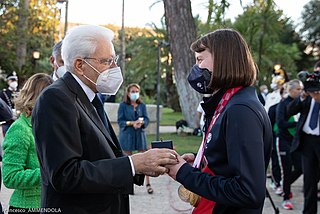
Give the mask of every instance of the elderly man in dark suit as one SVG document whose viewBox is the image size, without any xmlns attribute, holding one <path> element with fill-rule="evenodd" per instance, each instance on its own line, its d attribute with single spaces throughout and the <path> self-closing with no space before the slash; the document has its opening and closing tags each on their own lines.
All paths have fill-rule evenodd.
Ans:
<svg viewBox="0 0 320 214">
<path fill-rule="evenodd" d="M 319 122 L 320 88 L 320 76 L 317 70 L 314 73 L 301 75 L 301 71 L 298 76 L 303 80 L 305 92 L 302 96 L 295 99 L 288 105 L 288 111 L 289 115 L 294 115 L 300 112 L 300 115 L 295 136 L 292 144 L 291 151 L 301 151 L 302 155 L 302 165 L 304 177 L 304 205 L 303 214 L 317 214 L 317 185 L 319 181 L 320 175 L 320 126 Z"/>
<path fill-rule="evenodd" d="M 129 198 L 128 194 L 133 193 L 133 184 L 143 185 L 144 175 L 157 176 L 168 172 L 164 165 L 177 163 L 175 151 L 168 149 L 152 149 L 144 153 L 135 154 L 131 156 L 124 155 L 100 101 L 96 95 L 97 92 L 111 94 L 115 94 L 123 82 L 120 68 L 116 65 L 117 59 L 112 41 L 113 37 L 113 32 L 105 27 L 86 25 L 74 28 L 65 36 L 62 48 L 62 57 L 68 72 L 51 86 L 47 88 L 37 100 L 32 117 L 36 146 L 40 164 L 42 183 L 42 191 L 41 200 L 42 212 L 46 212 L 46 208 L 55 208 L 59 212 L 64 213 L 91 214 L 95 213 L 116 214 L 129 214 Z"/>
</svg>

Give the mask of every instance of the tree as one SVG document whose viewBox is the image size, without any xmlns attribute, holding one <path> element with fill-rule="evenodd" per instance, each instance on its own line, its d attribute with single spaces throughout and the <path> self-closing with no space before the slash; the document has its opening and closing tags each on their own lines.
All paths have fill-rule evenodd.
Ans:
<svg viewBox="0 0 320 214">
<path fill-rule="evenodd" d="M 27 48 L 27 37 L 26 37 L 28 29 L 29 1 L 30 0 L 23 0 L 19 2 L 18 18 L 17 29 L 17 38 L 16 57 L 16 62 L 18 70 L 21 74 L 22 66 L 25 65 Z"/>
<path fill-rule="evenodd" d="M 7 74 L 15 70 L 18 74 L 21 80 L 27 78 L 35 73 L 32 55 L 33 50 L 38 49 L 41 51 L 41 58 L 38 62 L 39 66 L 38 72 L 51 72 L 51 67 L 48 59 L 52 50 L 51 49 L 53 45 L 59 38 L 57 31 L 60 19 L 60 13 L 56 6 L 57 0 L 51 0 L 39 1 L 37 0 L 9 0 L 5 1 L 1 1 L 0 8 L 0 23 L 1 27 L 0 36 L 0 66 Z"/>
<path fill-rule="evenodd" d="M 239 31 L 245 38 L 249 46 L 260 71 L 258 77 L 258 84 L 268 84 L 271 80 L 271 76 L 274 64 L 279 63 L 288 71 L 291 73 L 291 77 L 295 77 L 297 69 L 295 62 L 301 58 L 301 52 L 298 48 L 298 43 L 299 41 L 290 19 L 286 18 L 281 10 L 276 10 L 273 2 L 258 1 L 244 8 L 244 13 L 238 16 L 232 26 Z"/>
<path fill-rule="evenodd" d="M 319 58 L 320 38 L 320 13 L 319 15 L 320 7 L 320 1 L 318 0 L 311 0 L 309 3 L 304 6 L 302 14 L 302 18 L 303 22 L 302 21 L 303 26 L 300 31 L 300 34 L 301 32 L 303 38 L 309 46 L 311 49 L 310 53 L 311 52 L 318 58 Z"/>
<path fill-rule="evenodd" d="M 196 109 L 199 103 L 200 99 L 200 95 L 194 90 L 190 87 L 187 81 L 187 77 L 193 64 L 195 61 L 194 56 L 190 49 L 190 45 L 196 38 L 196 28 L 194 20 L 192 15 L 191 8 L 191 4 L 190 0 L 177 0 L 173 1 L 169 0 L 164 0 L 165 17 L 165 21 L 167 28 L 168 36 L 170 43 L 170 51 L 172 55 L 174 71 L 178 95 L 181 108 L 184 118 L 188 123 L 192 127 L 195 120 L 196 113 Z"/>
</svg>

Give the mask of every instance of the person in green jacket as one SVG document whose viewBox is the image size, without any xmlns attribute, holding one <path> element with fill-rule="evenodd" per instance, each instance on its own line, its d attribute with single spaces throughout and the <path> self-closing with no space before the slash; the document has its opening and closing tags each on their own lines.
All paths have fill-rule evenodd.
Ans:
<svg viewBox="0 0 320 214">
<path fill-rule="evenodd" d="M 40 204 L 41 183 L 39 162 L 37 156 L 31 122 L 31 115 L 34 104 L 37 98 L 43 89 L 52 84 L 53 80 L 48 74 L 38 73 L 32 76 L 27 80 L 15 101 L 16 110 L 20 111 L 19 117 L 10 127 L 5 137 L 3 145 L 3 151 L 4 151 L 2 168 L 3 172 L 2 176 L 4 185 L 9 188 L 14 190 L 9 203 L 9 213 L 15 213 L 19 212 L 30 213 L 39 212 Z"/>
</svg>

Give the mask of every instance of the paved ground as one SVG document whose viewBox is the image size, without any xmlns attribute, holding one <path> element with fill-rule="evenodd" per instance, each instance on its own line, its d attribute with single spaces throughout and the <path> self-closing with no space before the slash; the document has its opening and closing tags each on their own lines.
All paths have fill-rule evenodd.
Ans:
<svg viewBox="0 0 320 214">
<path fill-rule="evenodd" d="M 191 206 L 188 204 L 180 200 L 177 194 L 177 189 L 180 184 L 176 182 L 169 177 L 164 175 L 157 178 L 151 178 L 151 183 L 155 192 L 150 196 L 146 191 L 145 187 L 140 187 L 136 186 L 134 195 L 130 196 L 131 200 L 131 214 L 139 214 L 144 213 L 149 214 L 187 214 L 191 213 Z M 302 213 L 303 204 L 302 181 L 303 177 L 301 176 L 292 186 L 293 197 L 291 200 L 294 206 L 294 210 L 284 210 L 281 206 L 282 198 L 274 194 L 272 190 L 268 189 L 276 206 L 278 207 L 281 214 L 293 214 Z M 275 213 L 273 208 L 268 197 L 267 199 L 266 197 L 264 205 L 263 214 L 270 214 Z M 320 213 L 320 204 L 318 201 L 318 210 Z M 267 187 L 269 184 L 269 180 L 266 185 Z"/>
<path fill-rule="evenodd" d="M 168 176 L 164 175 L 157 178 L 151 178 L 151 184 L 154 190 L 153 194 L 148 194 L 145 187 L 135 186 L 135 194 L 130 196 L 130 200 L 131 214 L 187 214 L 191 213 L 191 206 L 188 204 L 180 200 L 177 194 L 177 190 L 180 184 L 175 181 Z M 281 214 L 293 214 L 302 213 L 303 204 L 302 181 L 303 177 L 301 176 L 292 186 L 293 198 L 291 200 L 294 206 L 294 210 L 288 211 L 281 208 L 282 197 L 275 195 L 272 190 L 268 189 L 276 206 L 279 208 Z M 7 210 L 9 201 L 12 191 L 12 190 L 5 188 L 2 183 L 2 188 L 0 194 L 0 200 L 5 211 Z M 265 200 L 263 214 L 271 214 L 275 213 L 273 208 L 268 197 Z M 159 130 L 162 132 L 175 132 L 175 127 L 170 128 L 166 127 Z M 320 214 L 320 202 L 318 202 L 318 211 Z M 266 184 L 266 186 L 269 187 L 269 179 Z"/>
<path fill-rule="evenodd" d="M 135 186 L 135 194 L 130 196 L 130 200 L 131 214 L 187 214 L 191 213 L 191 206 L 187 203 L 180 200 L 177 194 L 177 189 L 180 184 L 173 180 L 167 175 L 164 175 L 157 178 L 151 178 L 151 184 L 154 190 L 154 194 L 148 194 L 145 187 Z M 282 200 L 282 198 L 276 195 L 268 188 L 274 202 L 279 209 L 281 214 L 295 214 L 302 213 L 303 202 L 302 183 L 302 176 L 292 186 L 293 195 L 292 202 L 294 206 L 294 210 L 289 211 L 282 209 L 280 205 Z M 12 190 L 5 188 L 2 184 L 2 189 L 0 195 L 0 200 L 4 209 L 6 211 L 8 207 L 8 203 Z M 271 214 L 275 213 L 268 197 L 265 200 L 263 214 Z M 318 201 L 318 210 L 320 213 L 320 204 Z"/>
</svg>

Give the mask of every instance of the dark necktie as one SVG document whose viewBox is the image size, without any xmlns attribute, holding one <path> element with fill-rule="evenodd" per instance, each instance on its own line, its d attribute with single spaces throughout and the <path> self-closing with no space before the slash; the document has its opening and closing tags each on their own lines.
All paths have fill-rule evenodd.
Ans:
<svg viewBox="0 0 320 214">
<path fill-rule="evenodd" d="M 100 118 L 108 132 L 109 132 L 109 129 L 106 116 L 105 115 L 103 104 L 97 95 L 95 95 L 95 97 L 92 102 L 93 106 L 95 107 L 98 114 Z"/>
<path fill-rule="evenodd" d="M 314 106 L 313 107 L 310 120 L 309 125 L 312 130 L 314 130 L 317 126 L 317 125 L 319 118 L 319 103 L 315 102 Z"/>
</svg>

